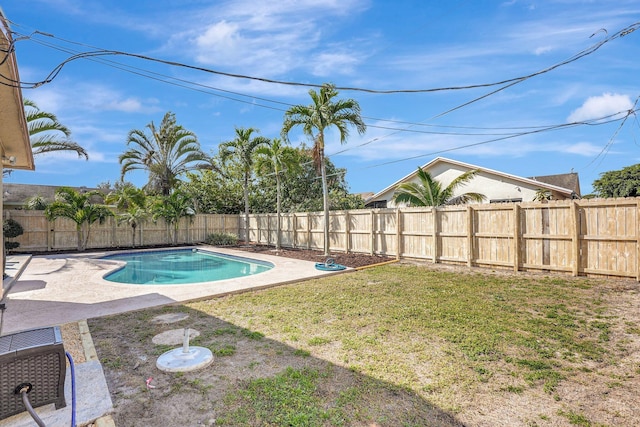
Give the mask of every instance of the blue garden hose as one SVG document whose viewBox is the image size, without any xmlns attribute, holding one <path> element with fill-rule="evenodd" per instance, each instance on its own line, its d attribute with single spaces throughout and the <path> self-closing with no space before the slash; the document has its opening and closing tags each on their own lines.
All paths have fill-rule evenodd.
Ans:
<svg viewBox="0 0 640 427">
<path fill-rule="evenodd" d="M 71 381 L 72 403 L 72 408 L 71 427 L 76 427 L 76 398 L 75 375 L 75 370 L 74 363 L 72 357 L 69 352 L 65 352 L 67 359 L 69 360 L 71 373 Z"/>
</svg>

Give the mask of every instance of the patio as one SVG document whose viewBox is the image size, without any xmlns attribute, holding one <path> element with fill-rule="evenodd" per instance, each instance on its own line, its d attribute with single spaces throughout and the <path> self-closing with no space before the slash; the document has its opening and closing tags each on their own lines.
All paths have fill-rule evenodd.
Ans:
<svg viewBox="0 0 640 427">
<path fill-rule="evenodd" d="M 271 270 L 254 276 L 188 285 L 163 285 L 159 286 L 118 284 L 104 280 L 103 276 L 118 265 L 112 261 L 98 259 L 104 252 L 88 252 L 80 254 L 29 256 L 31 255 L 14 255 L 7 258 L 7 277 L 4 282 L 6 309 L 0 334 L 6 335 L 20 331 L 50 326 L 78 324 L 83 354 L 75 366 L 77 405 L 76 413 L 78 426 L 96 421 L 95 426 L 113 426 L 110 417 L 102 417 L 113 409 L 102 367 L 96 355 L 91 336 L 85 319 L 169 304 L 179 303 L 274 286 L 291 282 L 298 282 L 335 273 L 316 270 L 312 262 L 266 254 L 251 254 L 251 258 L 271 262 L 275 267 Z M 66 407 L 56 411 L 51 403 L 35 410 L 47 425 L 65 425 L 71 418 L 71 382 L 70 371 L 68 368 L 65 384 Z M 0 427 L 25 427 L 33 424 L 32 418 L 25 412 L 0 421 Z M 208 248 L 219 253 L 247 257 L 246 253 L 228 249 Z"/>
</svg>

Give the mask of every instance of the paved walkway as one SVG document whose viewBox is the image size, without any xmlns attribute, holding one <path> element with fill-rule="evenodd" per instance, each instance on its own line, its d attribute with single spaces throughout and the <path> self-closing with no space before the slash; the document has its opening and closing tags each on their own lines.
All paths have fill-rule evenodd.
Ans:
<svg viewBox="0 0 640 427">
<path fill-rule="evenodd" d="M 179 302 L 184 302 L 280 285 L 336 273 L 316 270 L 313 262 L 262 254 L 250 254 L 252 258 L 274 263 L 274 268 L 266 272 L 242 278 L 188 285 L 134 285 L 118 284 L 104 280 L 103 276 L 120 265 L 118 262 L 98 259 L 105 253 L 86 253 L 75 255 L 51 255 L 35 256 L 29 260 L 25 256 L 13 265 L 18 280 L 11 280 L 4 297 L 7 308 L 4 314 L 1 335 L 42 327 L 61 325 L 77 321 L 86 332 L 83 341 L 87 362 L 76 365 L 77 403 L 77 423 L 82 425 L 98 419 L 97 426 L 111 426 L 110 417 L 101 417 L 112 411 L 112 403 L 102 368 L 93 348 L 91 337 L 86 326 L 86 319 Z M 67 370 L 65 389 L 67 407 L 57 410 L 51 405 L 35 409 L 47 426 L 70 425 L 71 413 L 70 370 Z M 26 412 L 0 421 L 0 427 L 21 427 L 35 424 Z M 246 257 L 248 253 L 218 248 L 209 248 L 216 252 Z M 17 269 L 23 270 L 21 277 Z"/>
</svg>

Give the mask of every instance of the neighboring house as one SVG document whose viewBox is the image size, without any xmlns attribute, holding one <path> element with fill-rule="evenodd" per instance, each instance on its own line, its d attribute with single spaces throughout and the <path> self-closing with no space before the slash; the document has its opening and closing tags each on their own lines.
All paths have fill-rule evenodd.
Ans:
<svg viewBox="0 0 640 427">
<path fill-rule="evenodd" d="M 421 167 L 445 187 L 462 174 L 470 170 L 478 170 L 477 175 L 465 185 L 459 187 L 456 194 L 471 192 L 481 193 L 486 196 L 485 203 L 512 202 L 522 202 L 533 201 L 538 190 L 547 190 L 553 200 L 580 198 L 580 190 L 578 177 L 576 173 L 525 178 L 449 159 L 439 157 Z M 395 207 L 393 195 L 398 185 L 404 182 L 419 182 L 416 169 L 412 173 L 399 180 L 366 200 L 366 207 L 373 208 Z"/>
<path fill-rule="evenodd" d="M 15 184 L 5 183 L 3 189 L 3 202 L 5 209 L 22 209 L 30 198 L 34 196 L 41 196 L 46 202 L 50 203 L 55 200 L 55 192 L 60 186 L 39 185 L 27 184 Z M 95 188 L 81 187 L 71 187 L 80 193 L 97 190 L 99 191 L 103 191 L 106 196 L 109 192 L 109 190 L 103 190 Z M 100 200 L 96 200 L 96 202 L 101 202 Z"/>
</svg>

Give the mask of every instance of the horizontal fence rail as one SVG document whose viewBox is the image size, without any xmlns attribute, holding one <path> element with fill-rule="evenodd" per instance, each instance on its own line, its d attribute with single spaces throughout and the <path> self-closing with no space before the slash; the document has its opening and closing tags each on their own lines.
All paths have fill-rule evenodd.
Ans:
<svg viewBox="0 0 640 427">
<path fill-rule="evenodd" d="M 330 211 L 330 247 L 332 252 L 361 253 L 432 262 L 507 269 L 515 271 L 543 271 L 568 273 L 574 275 L 595 275 L 629 277 L 640 280 L 639 252 L 640 248 L 640 198 L 603 199 L 520 203 L 480 204 L 440 207 Z M 214 233 L 233 234 L 258 244 L 275 245 L 278 231 L 278 214 L 250 214 L 248 231 L 244 229 L 244 215 L 199 214 L 192 218 L 184 218 L 179 222 L 177 244 L 203 243 L 208 235 Z M 18 250 L 39 252 L 76 249 L 77 245 L 75 224 L 64 218 L 49 222 L 40 211 L 6 210 L 5 219 L 12 218 L 23 226 L 25 234 L 13 240 L 21 243 Z M 172 230 L 162 221 L 143 223 L 134 230 L 126 224 L 118 224 L 116 218 L 110 218 L 103 224 L 93 224 L 87 248 L 132 247 L 134 231 L 136 246 L 173 244 Z M 324 246 L 324 217 L 322 212 L 284 213 L 280 216 L 280 239 L 282 247 L 322 250 Z"/>
</svg>

